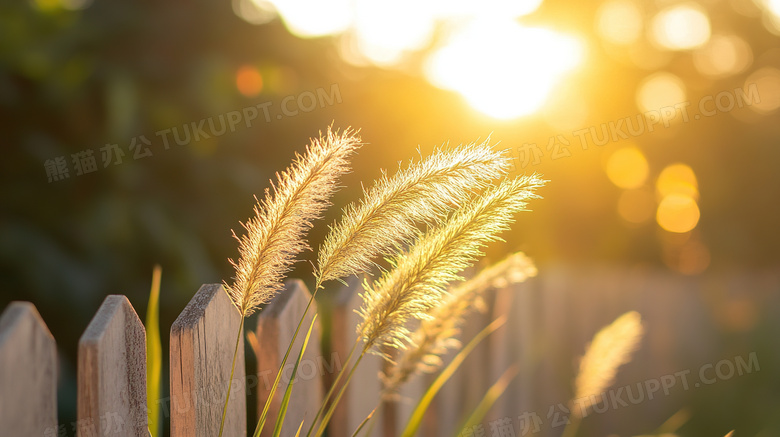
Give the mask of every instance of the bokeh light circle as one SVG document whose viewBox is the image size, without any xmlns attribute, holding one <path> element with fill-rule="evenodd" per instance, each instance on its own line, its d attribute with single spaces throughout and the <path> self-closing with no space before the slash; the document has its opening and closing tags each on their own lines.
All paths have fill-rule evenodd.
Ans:
<svg viewBox="0 0 780 437">
<path fill-rule="evenodd" d="M 695 228 L 700 218 L 700 212 L 696 200 L 689 196 L 682 194 L 669 194 L 662 199 L 657 209 L 656 216 L 657 223 L 666 231 L 677 233 L 683 233 L 688 232 Z"/>
<path fill-rule="evenodd" d="M 706 11 L 696 3 L 683 3 L 666 8 L 659 12 L 653 19 L 651 29 L 652 40 L 661 47 L 671 50 L 686 50 L 698 47 L 706 43 L 710 37 L 711 30 L 709 18 Z"/>
<path fill-rule="evenodd" d="M 617 186 L 624 189 L 632 189 L 637 188 L 643 185 L 647 178 L 649 170 L 647 161 L 643 153 L 636 146 L 629 146 L 619 149 L 611 154 L 606 163 L 606 173 L 611 182 Z"/>
</svg>

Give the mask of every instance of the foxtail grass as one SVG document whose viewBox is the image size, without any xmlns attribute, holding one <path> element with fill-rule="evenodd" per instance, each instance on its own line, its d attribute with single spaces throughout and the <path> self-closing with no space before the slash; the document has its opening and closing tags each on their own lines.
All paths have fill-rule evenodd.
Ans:
<svg viewBox="0 0 780 437">
<path fill-rule="evenodd" d="M 385 350 L 404 349 L 411 340 L 407 324 L 412 320 L 429 320 L 428 310 L 441 303 L 449 282 L 461 279 L 459 273 L 472 264 L 481 253 L 481 248 L 487 243 L 498 239 L 497 234 L 507 229 L 515 213 L 525 209 L 527 200 L 536 197 L 535 190 L 545 183 L 537 175 L 506 180 L 496 186 L 491 186 L 482 193 L 471 198 L 438 225 L 424 234 L 418 234 L 413 246 L 390 259 L 392 268 L 371 284 L 364 280 L 363 304 L 358 312 L 363 320 L 357 329 L 358 340 L 350 353 L 350 359 L 359 341 L 363 342 L 362 349 L 330 407 L 325 409 L 335 387 L 346 370 L 346 366 L 342 369 L 315 418 L 309 433 L 314 429 L 321 414 L 325 412 L 314 436 L 320 436 L 324 431 L 355 370 L 366 353 L 372 353 L 390 359 Z"/>
<path fill-rule="evenodd" d="M 427 389 L 417 404 L 410 417 L 409 421 L 400 437 L 413 437 L 417 432 L 422 423 L 423 417 L 434 398 L 443 386 L 451 377 L 477 345 L 496 330 L 505 324 L 507 318 L 503 316 L 492 322 L 469 341 L 469 343 L 456 354 L 452 361 L 446 366 Z"/>
<path fill-rule="evenodd" d="M 450 150 L 440 149 L 421 161 L 411 163 L 391 177 L 383 174 L 364 195 L 361 201 L 347 206 L 340 221 L 332 226 L 329 233 L 319 251 L 317 268 L 315 272 L 316 288 L 323 282 L 369 271 L 373 266 L 372 259 L 378 255 L 386 255 L 401 245 L 408 245 L 417 230 L 417 223 L 434 224 L 452 208 L 458 206 L 476 190 L 484 188 L 488 182 L 505 174 L 509 160 L 501 153 L 493 151 L 485 141 L 479 145 L 460 146 Z"/>
<path fill-rule="evenodd" d="M 230 260 L 236 271 L 233 284 L 224 284 L 227 292 L 243 317 L 249 316 L 261 305 L 269 302 L 283 286 L 282 281 L 290 269 L 296 255 L 308 248 L 304 236 L 329 204 L 329 198 L 335 190 L 338 178 L 349 171 L 348 159 L 360 145 L 360 140 L 349 128 L 342 133 L 334 132 L 329 128 L 326 133 L 317 140 L 313 140 L 303 156 L 297 155 L 291 166 L 277 176 L 277 180 L 270 189 L 266 189 L 264 199 L 258 202 L 254 209 L 255 216 L 242 225 L 247 232 L 240 238 L 233 234 L 239 242 L 240 259 L 236 262 Z"/>
<path fill-rule="evenodd" d="M 411 248 L 391 259 L 392 269 L 372 284 L 364 283 L 363 304 L 359 312 L 364 320 L 358 328 L 359 336 L 364 340 L 364 350 L 387 357 L 383 349 L 404 349 L 411 340 L 407 323 L 412 320 L 430 320 L 429 310 L 442 302 L 448 283 L 462 279 L 458 274 L 472 264 L 481 253 L 481 248 L 487 243 L 498 239 L 497 234 L 507 229 L 512 222 L 514 214 L 525 209 L 527 200 L 536 197 L 535 190 L 545 184 L 537 175 L 506 180 L 471 199 L 449 217 L 445 223 L 421 236 Z"/>
<path fill-rule="evenodd" d="M 250 315 L 261 305 L 269 302 L 283 286 L 282 280 L 299 253 L 309 247 L 304 237 L 329 204 L 329 198 L 336 189 L 338 178 L 349 171 L 348 161 L 350 157 L 361 144 L 355 133 L 348 129 L 341 133 L 332 131 L 329 126 L 327 132 L 308 146 L 304 155 L 297 155 L 291 166 L 277 176 L 276 184 L 272 182 L 272 189 L 266 189 L 264 199 L 254 206 L 255 216 L 243 224 L 246 234 L 240 238 L 233 234 L 238 241 L 240 258 L 237 262 L 230 260 L 236 271 L 233 284 L 224 284 L 226 291 L 241 314 L 241 319 L 229 382 L 233 377 L 237 353 L 245 318 Z M 230 395 L 231 383 L 227 392 L 219 433 L 221 437 Z M 275 394 L 280 377 L 283 363 L 266 404 L 265 412 Z M 284 359 L 286 361 L 294 340 L 290 344 Z"/>
<path fill-rule="evenodd" d="M 578 375 L 575 380 L 575 395 L 570 405 L 572 416 L 563 433 L 564 437 L 574 437 L 583 418 L 587 416 L 588 410 L 594 403 L 595 398 L 603 393 L 607 388 L 613 384 L 618 368 L 622 365 L 630 361 L 633 353 L 639 346 L 644 331 L 640 314 L 635 311 L 631 311 L 622 315 L 595 335 L 580 362 Z"/>
<path fill-rule="evenodd" d="M 585 416 L 588 408 L 592 405 L 592 398 L 599 395 L 613 383 L 618 369 L 622 365 L 629 362 L 633 353 L 638 347 L 643 334 L 643 328 L 640 314 L 632 310 L 620 316 L 615 321 L 598 332 L 594 337 L 581 360 L 578 374 L 575 381 L 575 400 L 579 401 L 581 407 L 572 413 L 576 415 Z"/>
<path fill-rule="evenodd" d="M 429 312 L 430 318 L 423 320 L 412 335 L 411 345 L 403 354 L 396 365 L 391 367 L 387 375 L 383 375 L 385 390 L 390 393 L 395 391 L 414 374 L 419 372 L 430 373 L 439 369 L 443 363 L 441 357 L 447 350 L 459 348 L 460 344 L 458 338 L 465 316 L 479 307 L 485 291 L 523 282 L 528 278 L 536 275 L 537 270 L 531 259 L 521 252 L 517 252 L 508 256 L 503 260 L 482 270 L 475 276 L 450 288 L 443 304 L 435 307 Z"/>
</svg>

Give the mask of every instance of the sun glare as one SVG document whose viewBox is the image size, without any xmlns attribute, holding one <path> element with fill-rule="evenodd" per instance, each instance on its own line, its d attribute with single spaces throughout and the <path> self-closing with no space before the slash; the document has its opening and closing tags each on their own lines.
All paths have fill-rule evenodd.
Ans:
<svg viewBox="0 0 780 437">
<path fill-rule="evenodd" d="M 421 3 L 413 0 L 382 1 L 376 0 L 359 0 L 356 4 L 356 16 L 354 29 L 355 45 L 360 55 L 366 58 L 375 64 L 386 66 L 393 65 L 400 61 L 405 52 L 419 50 L 425 47 L 430 41 L 433 35 L 435 22 L 431 16 L 431 11 L 421 6 Z M 401 28 L 398 23 L 403 23 Z"/>
<path fill-rule="evenodd" d="M 525 27 L 510 19 L 480 19 L 456 31 L 444 45 L 432 53 L 425 63 L 426 78 L 439 87 L 457 92 L 473 107 L 484 114 L 500 119 L 511 119 L 527 115 L 539 109 L 562 76 L 581 62 L 583 47 L 577 39 L 543 28 Z"/>
<path fill-rule="evenodd" d="M 291 33 L 302 38 L 311 38 L 335 34 L 345 31 L 351 26 L 353 14 L 351 0 L 271 0 L 271 2 L 278 11 L 285 25 Z"/>
<path fill-rule="evenodd" d="M 432 10 L 435 10 L 437 18 L 452 18 L 482 16 L 489 15 L 507 17 L 513 18 L 527 15 L 537 10 L 541 4 L 543 0 L 487 0 L 479 2 L 464 0 L 440 0 L 432 2 Z"/>
</svg>

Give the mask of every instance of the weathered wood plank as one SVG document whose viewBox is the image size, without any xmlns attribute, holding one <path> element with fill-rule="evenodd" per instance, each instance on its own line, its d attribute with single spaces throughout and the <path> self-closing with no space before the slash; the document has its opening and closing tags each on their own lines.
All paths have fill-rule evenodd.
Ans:
<svg viewBox="0 0 780 437">
<path fill-rule="evenodd" d="M 309 420 L 315 416 L 323 398 L 323 360 L 320 344 L 321 333 L 319 318 L 315 324 L 296 376 L 291 374 L 307 331 L 317 310 L 315 301 L 308 312 L 283 371 L 281 381 L 268 412 L 268 421 L 263 431 L 263 435 L 271 435 L 283 396 L 288 384 L 296 377 L 287 413 L 283 425 L 282 435 L 293 435 L 303 420 L 305 431 L 310 424 Z M 304 283 L 299 280 L 286 280 L 285 287 L 268 306 L 261 311 L 258 318 L 257 335 L 259 345 L 258 366 L 259 381 L 268 381 L 268 385 L 261 382 L 258 400 L 258 417 L 270 393 L 270 389 L 292 338 L 311 296 Z"/>
<path fill-rule="evenodd" d="M 78 359 L 78 414 L 77 431 L 79 436 L 97 437 L 111 435 L 148 436 L 146 402 L 146 366 L 145 329 L 126 296 L 110 295 L 104 301 L 79 340 Z"/>
<path fill-rule="evenodd" d="M 231 382 L 230 375 L 236 341 L 241 320 L 241 316 L 220 284 L 210 284 L 202 286 L 175 321 L 171 327 L 170 356 L 171 431 L 171 437 L 211 437 L 218 436 L 228 384 L 232 385 L 223 436 L 246 436 L 246 409 L 244 345 L 243 333 L 240 337 L 235 371 Z"/>
<path fill-rule="evenodd" d="M 492 320 L 502 318 L 506 320 L 505 324 L 490 335 L 485 341 L 488 346 L 488 353 L 490 357 L 488 371 L 489 377 L 488 384 L 481 396 L 487 393 L 487 391 L 518 359 L 516 350 L 519 333 L 518 325 L 520 321 L 517 313 L 515 313 L 514 303 L 517 298 L 517 285 L 511 285 L 494 291 L 493 295 L 494 301 L 492 305 Z M 505 392 L 495 403 L 486 417 L 487 422 L 498 419 L 512 418 L 514 411 L 509 404 L 515 393 Z M 471 402 L 478 402 L 478 398 Z"/>
<path fill-rule="evenodd" d="M 16 436 L 34 436 L 57 435 L 57 409 L 56 396 L 57 374 L 57 353 L 54 339 L 33 304 L 26 302 L 12 302 L 0 316 L 0 422 L 3 435 Z"/>
<path fill-rule="evenodd" d="M 540 303 L 537 342 L 539 346 L 538 353 L 541 360 L 534 389 L 534 402 L 539 414 L 543 417 L 550 411 L 548 407 L 567 402 L 570 396 L 572 384 L 571 376 L 574 365 L 573 352 L 570 347 L 571 329 L 571 313 L 573 309 L 566 298 L 579 290 L 572 276 L 571 271 L 563 266 L 548 266 L 546 271 L 539 276 L 539 291 Z"/>
<path fill-rule="evenodd" d="M 366 355 L 353 375 L 352 380 L 334 414 L 329 431 L 333 437 L 351 436 L 363 420 L 376 407 L 381 395 L 382 387 L 379 375 L 383 365 L 383 359 L 375 355 Z M 333 311 L 333 319 L 331 333 L 332 350 L 339 363 L 346 365 L 346 359 L 357 338 L 356 328 L 362 320 L 355 311 L 362 303 L 359 293 L 362 289 L 362 277 L 351 277 L 346 286 L 339 291 Z M 384 422 L 383 413 L 381 407 L 374 416 L 371 436 L 381 436 Z M 365 428 L 362 435 L 369 435 Z"/>
<path fill-rule="evenodd" d="M 529 278 L 526 282 L 514 285 L 516 293 L 510 319 L 510 328 L 514 334 L 508 339 L 514 347 L 512 356 L 515 362 L 520 366 L 518 375 L 509 386 L 505 394 L 507 403 L 510 409 L 509 415 L 513 416 L 513 420 L 525 411 L 532 411 L 533 386 L 536 384 L 535 371 L 536 364 L 539 360 L 536 343 L 537 330 L 536 326 L 537 318 L 535 303 L 540 300 L 537 282 L 536 278 Z"/>
</svg>

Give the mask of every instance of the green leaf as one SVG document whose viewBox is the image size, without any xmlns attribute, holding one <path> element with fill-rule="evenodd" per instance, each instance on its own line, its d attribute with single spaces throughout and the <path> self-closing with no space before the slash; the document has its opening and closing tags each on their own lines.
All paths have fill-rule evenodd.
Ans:
<svg viewBox="0 0 780 437">
<path fill-rule="evenodd" d="M 516 376 L 520 368 L 516 365 L 511 366 L 487 392 L 470 416 L 460 429 L 457 435 L 462 435 L 467 428 L 481 423 L 487 413 L 499 397 L 504 393 L 512 379 Z"/>
<path fill-rule="evenodd" d="M 147 396 L 148 418 L 148 428 L 151 436 L 162 436 L 161 429 L 160 410 L 159 401 L 161 397 L 162 353 L 159 320 L 159 307 L 161 268 L 158 264 L 154 266 L 152 282 L 147 308 L 145 321 L 146 339 Z"/>
<path fill-rule="evenodd" d="M 423 417 L 435 396 L 442 387 L 454 373 L 466 358 L 480 342 L 490 334 L 503 325 L 506 321 L 505 316 L 495 320 L 480 332 L 461 350 L 438 376 L 427 390 L 416 406 L 405 429 L 401 435 L 403 437 L 410 437 L 414 436 L 421 425 Z"/>
<path fill-rule="evenodd" d="M 273 436 L 275 437 L 279 437 L 286 414 L 293 386 L 296 379 L 297 370 L 308 344 L 309 339 L 317 318 L 317 314 L 315 314 L 309 328 L 292 371 L 292 377 L 285 391 L 277 418 Z"/>
</svg>

